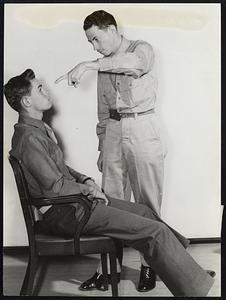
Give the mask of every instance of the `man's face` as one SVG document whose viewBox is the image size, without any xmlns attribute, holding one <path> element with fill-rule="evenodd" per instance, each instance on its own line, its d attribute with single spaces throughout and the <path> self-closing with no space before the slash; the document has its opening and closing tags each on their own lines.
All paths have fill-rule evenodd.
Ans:
<svg viewBox="0 0 226 300">
<path fill-rule="evenodd" d="M 116 50 L 114 41 L 116 30 L 114 26 L 108 26 L 108 27 L 104 29 L 100 29 L 96 26 L 93 25 L 93 26 L 85 31 L 86 36 L 88 40 L 93 46 L 94 50 L 105 56 L 109 56 L 111 54 Z"/>
<path fill-rule="evenodd" d="M 40 81 L 35 78 L 36 79 L 31 80 L 31 91 L 30 96 L 29 96 L 34 110 L 42 112 L 47 110 L 51 108 L 52 104 L 51 100 L 50 99 L 48 91 L 45 89 L 44 88 Z"/>
</svg>

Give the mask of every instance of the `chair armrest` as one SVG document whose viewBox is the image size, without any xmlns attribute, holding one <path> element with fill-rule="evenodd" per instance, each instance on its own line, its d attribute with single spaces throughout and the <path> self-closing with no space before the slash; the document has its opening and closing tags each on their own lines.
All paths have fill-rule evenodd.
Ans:
<svg viewBox="0 0 226 300">
<path fill-rule="evenodd" d="M 65 204 L 77 203 L 81 204 L 84 208 L 89 208 L 92 206 L 92 202 L 84 195 L 80 193 L 81 194 L 77 194 L 62 196 L 52 197 L 46 198 L 48 197 L 42 198 L 30 198 L 30 205 L 33 205 L 37 207 L 44 206 L 54 205 Z"/>
<path fill-rule="evenodd" d="M 92 203 L 85 195 L 81 194 L 73 194 L 75 195 L 60 196 L 56 197 L 44 198 L 30 198 L 30 205 L 33 205 L 38 207 L 42 206 L 55 205 L 78 203 L 83 206 L 84 210 L 84 213 L 82 217 L 79 221 L 78 227 L 76 229 L 74 233 L 74 245 L 75 253 L 79 254 L 80 252 L 80 237 L 82 230 L 89 219 L 91 213 Z"/>
</svg>

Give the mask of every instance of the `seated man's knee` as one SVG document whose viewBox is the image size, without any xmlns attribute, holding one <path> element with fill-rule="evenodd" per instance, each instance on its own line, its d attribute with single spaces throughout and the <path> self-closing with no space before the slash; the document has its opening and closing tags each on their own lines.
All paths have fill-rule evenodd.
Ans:
<svg viewBox="0 0 226 300">
<path fill-rule="evenodd" d="M 143 216 L 144 217 L 148 217 L 149 215 L 148 210 L 149 212 L 149 208 L 144 204 L 138 204 L 138 211 L 139 215 Z"/>
<path fill-rule="evenodd" d="M 154 215 L 152 211 L 147 205 L 143 204 L 139 204 L 139 214 L 144 217 L 148 218 L 155 219 Z"/>
<path fill-rule="evenodd" d="M 170 234 L 170 230 L 164 223 L 160 222 L 158 222 L 158 235 L 162 237 L 164 239 L 166 239 Z"/>
</svg>

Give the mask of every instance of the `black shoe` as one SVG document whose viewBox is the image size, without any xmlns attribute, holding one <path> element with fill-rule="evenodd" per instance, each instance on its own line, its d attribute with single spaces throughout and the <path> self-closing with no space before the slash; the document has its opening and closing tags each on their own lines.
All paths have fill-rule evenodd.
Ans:
<svg viewBox="0 0 226 300">
<path fill-rule="evenodd" d="M 138 290 L 140 292 L 146 292 L 151 290 L 155 288 L 156 284 L 156 275 L 154 271 L 149 267 L 143 266 L 142 264 L 141 269 L 139 282 L 137 291 Z"/>
<path fill-rule="evenodd" d="M 103 275 L 97 272 L 92 277 L 84 282 L 80 285 L 79 289 L 85 291 L 95 289 L 105 291 L 106 289 L 103 284 Z M 117 281 L 119 284 L 120 278 L 120 273 L 117 273 Z M 108 275 L 108 283 L 111 283 L 111 277 L 112 276 Z"/>
<path fill-rule="evenodd" d="M 96 272 L 92 277 L 84 282 L 80 285 L 79 289 L 85 291 L 95 289 L 101 290 L 105 291 L 106 290 L 103 285 L 103 275 L 99 273 Z"/>
</svg>

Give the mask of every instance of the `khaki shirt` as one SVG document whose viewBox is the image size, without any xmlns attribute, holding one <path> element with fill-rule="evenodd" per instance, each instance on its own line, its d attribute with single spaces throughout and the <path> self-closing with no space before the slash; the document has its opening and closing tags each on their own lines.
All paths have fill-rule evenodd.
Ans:
<svg viewBox="0 0 226 300">
<path fill-rule="evenodd" d="M 106 126 L 109 119 L 109 109 L 115 109 L 119 112 L 130 113 L 144 112 L 155 107 L 157 83 L 157 81 L 153 73 L 154 58 L 154 54 L 152 46 L 146 42 L 141 40 L 135 41 L 130 41 L 122 37 L 122 41 L 117 53 L 108 57 L 99 58 L 100 70 L 98 73 L 98 83 L 97 87 L 98 97 L 98 116 L 97 133 L 99 140 L 99 145 L 98 149 L 100 152 L 103 148 Z"/>
</svg>

